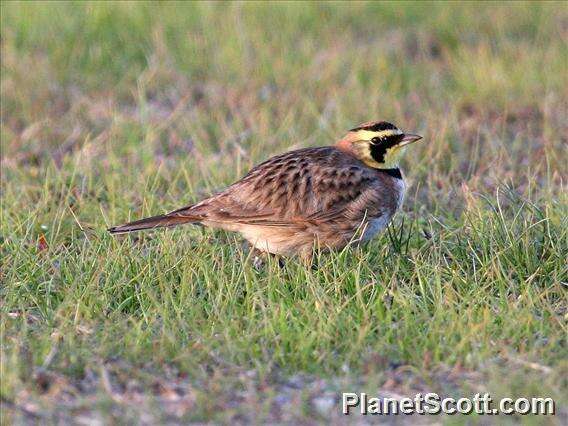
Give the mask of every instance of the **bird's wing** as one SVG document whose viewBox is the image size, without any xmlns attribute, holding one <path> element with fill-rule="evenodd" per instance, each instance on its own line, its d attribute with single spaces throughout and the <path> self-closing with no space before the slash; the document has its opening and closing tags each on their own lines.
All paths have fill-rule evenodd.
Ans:
<svg viewBox="0 0 568 426">
<path fill-rule="evenodd" d="M 245 177 L 222 192 L 193 206 L 170 213 L 182 216 L 201 216 L 205 220 L 213 222 L 228 222 L 267 226 L 293 226 L 309 223 L 317 224 L 322 222 L 348 219 L 357 220 L 364 217 L 380 215 L 381 188 L 377 188 L 377 176 L 376 172 L 349 156 L 333 148 L 313 148 L 290 152 L 273 158 L 252 169 Z"/>
</svg>

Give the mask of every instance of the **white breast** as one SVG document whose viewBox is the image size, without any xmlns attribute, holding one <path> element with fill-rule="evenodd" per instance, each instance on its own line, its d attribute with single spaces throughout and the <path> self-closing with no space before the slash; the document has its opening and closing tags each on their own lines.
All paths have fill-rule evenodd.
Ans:
<svg viewBox="0 0 568 426">
<path fill-rule="evenodd" d="M 362 241 L 367 241 L 374 237 L 377 234 L 385 229 L 394 215 L 394 212 L 390 213 L 386 213 L 381 216 L 370 219 L 366 225 L 362 235 Z M 397 193 L 398 198 L 397 203 L 396 210 L 399 210 L 403 204 L 406 186 L 403 179 L 396 179 Z"/>
<path fill-rule="evenodd" d="M 406 185 L 403 179 L 396 179 L 396 183 L 398 192 L 398 201 L 397 210 L 401 208 L 402 204 L 403 204 L 406 187 Z"/>
<path fill-rule="evenodd" d="M 367 241 L 374 237 L 378 233 L 385 229 L 393 216 L 389 214 L 385 214 L 379 217 L 370 219 L 364 228 L 361 240 L 363 241 Z"/>
</svg>

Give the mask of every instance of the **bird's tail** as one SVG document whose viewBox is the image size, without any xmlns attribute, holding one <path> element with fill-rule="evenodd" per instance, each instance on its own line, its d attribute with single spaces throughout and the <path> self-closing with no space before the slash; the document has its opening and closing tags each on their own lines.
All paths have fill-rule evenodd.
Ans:
<svg viewBox="0 0 568 426">
<path fill-rule="evenodd" d="M 170 227 L 182 224 L 199 222 L 199 218 L 195 216 L 182 216 L 178 214 L 176 216 L 175 212 L 170 213 L 170 214 L 154 216 L 109 228 L 108 231 L 113 234 L 119 234 L 162 227 Z"/>
</svg>

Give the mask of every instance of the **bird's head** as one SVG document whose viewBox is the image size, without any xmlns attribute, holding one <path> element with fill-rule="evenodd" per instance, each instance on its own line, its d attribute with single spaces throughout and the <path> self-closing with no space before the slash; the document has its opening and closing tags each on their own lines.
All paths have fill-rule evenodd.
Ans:
<svg viewBox="0 0 568 426">
<path fill-rule="evenodd" d="M 353 155 L 370 167 L 380 169 L 390 169 L 398 167 L 399 161 L 403 153 L 408 145 L 421 139 L 422 137 L 418 135 L 403 132 L 391 123 L 380 121 L 369 122 L 364 123 L 350 130 L 346 136 L 338 142 L 337 147 Z"/>
</svg>

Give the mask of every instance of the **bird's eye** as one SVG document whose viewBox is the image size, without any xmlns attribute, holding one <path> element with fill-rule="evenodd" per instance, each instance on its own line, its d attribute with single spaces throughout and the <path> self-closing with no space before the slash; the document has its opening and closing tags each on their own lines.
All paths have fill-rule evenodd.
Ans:
<svg viewBox="0 0 568 426">
<path fill-rule="evenodd" d="M 376 144 L 380 143 L 380 138 L 378 137 L 374 137 L 371 139 L 371 143 Z"/>
</svg>

